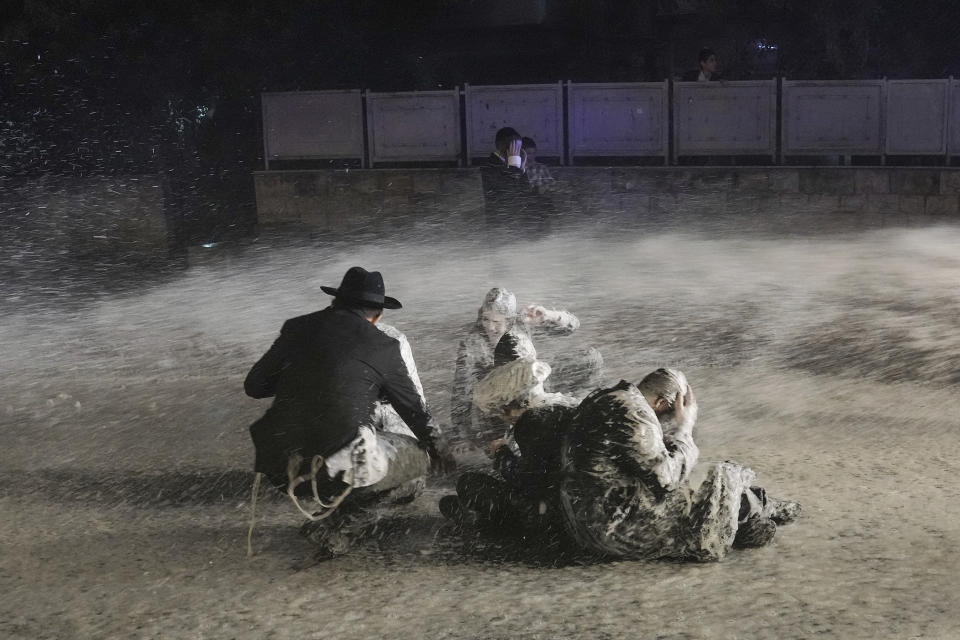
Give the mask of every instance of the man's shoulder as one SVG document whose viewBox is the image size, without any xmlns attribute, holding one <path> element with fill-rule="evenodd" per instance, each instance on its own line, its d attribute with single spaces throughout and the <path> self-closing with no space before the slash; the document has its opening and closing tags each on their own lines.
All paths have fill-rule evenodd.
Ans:
<svg viewBox="0 0 960 640">
<path fill-rule="evenodd" d="M 511 181 L 516 180 L 525 175 L 523 171 L 518 167 L 508 165 L 504 159 L 495 154 L 491 154 L 483 165 L 481 165 L 481 174 L 489 179 L 495 177 L 501 180 L 507 180 Z"/>
<path fill-rule="evenodd" d="M 501 157 L 495 153 L 491 153 L 487 158 L 483 166 L 489 168 L 506 168 L 507 166 L 506 160 Z"/>
<path fill-rule="evenodd" d="M 385 336 L 402 344 L 408 341 L 404 333 L 392 325 L 381 322 L 377 322 L 376 328 Z"/>
<path fill-rule="evenodd" d="M 361 344 L 363 349 L 382 354 L 389 353 L 394 353 L 402 357 L 402 344 L 408 343 L 404 334 L 391 325 L 379 326 L 365 320 L 355 334 L 356 340 Z"/>
<path fill-rule="evenodd" d="M 542 427 L 556 428 L 573 417 L 576 412 L 576 406 L 572 406 L 560 404 L 554 404 L 545 406 L 532 408 L 524 412 L 518 421 L 515 428 L 519 430 L 544 428 Z"/>
<path fill-rule="evenodd" d="M 353 342 L 359 341 L 377 343 L 381 345 L 397 344 L 397 340 L 380 331 L 371 323 L 357 314 L 347 311 L 329 307 L 324 309 L 289 319 L 283 325 L 282 333 L 292 336 L 324 334 Z"/>
<path fill-rule="evenodd" d="M 287 319 L 283 325 L 283 331 L 293 331 L 309 327 L 324 322 L 329 316 L 330 309 L 327 308 Z"/>
</svg>

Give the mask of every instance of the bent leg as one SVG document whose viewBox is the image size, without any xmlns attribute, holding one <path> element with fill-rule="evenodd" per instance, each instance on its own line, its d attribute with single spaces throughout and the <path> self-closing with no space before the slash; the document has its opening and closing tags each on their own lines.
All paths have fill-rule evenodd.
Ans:
<svg viewBox="0 0 960 640">
<path fill-rule="evenodd" d="M 352 489 L 338 509 L 327 519 L 316 522 L 308 522 L 300 532 L 319 546 L 318 556 L 331 557 L 344 554 L 377 524 L 380 515 L 373 508 L 376 504 L 384 502 L 403 503 L 412 501 L 423 491 L 429 466 L 429 456 L 419 446 L 415 438 L 396 433 L 378 432 L 376 442 L 379 452 L 387 459 L 387 471 L 385 476 L 372 485 Z"/>
<path fill-rule="evenodd" d="M 405 501 L 411 500 L 422 491 L 425 485 L 425 479 L 429 470 L 429 455 L 420 448 L 416 439 L 406 435 L 388 432 L 377 432 L 377 445 L 387 460 L 387 472 L 385 476 L 372 485 L 354 489 L 351 501 L 363 503 L 382 500 Z"/>
</svg>

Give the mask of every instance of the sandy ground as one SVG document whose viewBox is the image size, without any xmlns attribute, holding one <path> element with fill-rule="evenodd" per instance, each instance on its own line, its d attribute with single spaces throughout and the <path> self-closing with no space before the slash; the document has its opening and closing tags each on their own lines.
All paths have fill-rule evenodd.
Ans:
<svg viewBox="0 0 960 640">
<path fill-rule="evenodd" d="M 189 270 L 141 279 L 137 287 L 109 287 L 78 272 L 48 290 L 6 289 L 2 324 L 4 393 L 0 411 L 0 638 L 960 638 L 960 482 L 960 229 L 924 221 L 902 228 L 860 220 L 830 229 L 792 225 L 745 234 L 730 220 L 666 231 L 637 225 L 624 234 L 593 228 L 500 246 L 486 239 L 394 237 L 359 243 L 262 241 L 194 256 Z M 320 563 L 297 530 L 301 520 L 289 504 L 276 498 L 262 503 L 251 560 L 245 557 L 252 455 L 246 428 L 266 407 L 242 394 L 242 379 L 252 362 L 269 346 L 283 319 L 325 305 L 319 284 L 336 284 L 345 269 L 355 263 L 384 270 L 388 288 L 406 307 L 387 318 L 410 337 L 431 406 L 442 420 L 447 412 L 456 340 L 488 287 L 497 284 L 517 291 L 522 301 L 568 307 L 583 320 L 579 335 L 540 343 L 542 356 L 571 345 L 596 345 L 608 361 L 608 380 L 636 379 L 661 364 L 684 368 L 702 406 L 696 435 L 705 459 L 731 459 L 750 465 L 769 492 L 804 503 L 803 519 L 780 529 L 772 547 L 734 552 L 722 563 L 703 565 L 558 559 L 454 534 L 445 528 L 435 506 L 450 480 L 434 479 L 424 498 L 383 517 L 380 534 L 346 557 Z"/>
</svg>

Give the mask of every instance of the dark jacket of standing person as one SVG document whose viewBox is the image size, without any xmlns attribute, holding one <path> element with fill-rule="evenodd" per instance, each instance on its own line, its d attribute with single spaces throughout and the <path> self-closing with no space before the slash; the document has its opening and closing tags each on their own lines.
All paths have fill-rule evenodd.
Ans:
<svg viewBox="0 0 960 640">
<path fill-rule="evenodd" d="M 488 228 L 513 231 L 517 237 L 529 238 L 549 232 L 556 212 L 551 200 L 538 192 L 530 183 L 526 170 L 527 155 L 522 146 L 522 138 L 513 128 L 505 127 L 496 132 L 495 149 L 481 169 L 481 173 L 484 196 L 485 218 Z"/>
<path fill-rule="evenodd" d="M 371 422 L 378 400 L 388 400 L 416 436 L 421 447 L 436 461 L 440 432 L 427 410 L 402 358 L 399 342 L 382 332 L 367 319 L 361 309 L 334 304 L 323 310 L 288 320 L 283 325 L 280 335 L 268 351 L 251 369 L 245 381 L 245 393 L 254 398 L 276 397 L 263 417 L 250 427 L 256 450 L 255 470 L 264 474 L 276 485 L 285 485 L 288 456 L 297 452 L 307 459 L 315 455 L 327 457 L 355 440 L 360 425 Z"/>
</svg>

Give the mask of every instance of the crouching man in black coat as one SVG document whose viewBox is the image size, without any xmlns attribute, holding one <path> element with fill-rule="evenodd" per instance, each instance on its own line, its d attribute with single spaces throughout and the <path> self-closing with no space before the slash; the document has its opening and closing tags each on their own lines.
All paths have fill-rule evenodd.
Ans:
<svg viewBox="0 0 960 640">
<path fill-rule="evenodd" d="M 434 421 L 402 355 L 399 341 L 375 327 L 385 309 L 401 309 L 400 301 L 385 295 L 382 274 L 354 266 L 346 272 L 339 288 L 320 287 L 335 298 L 329 308 L 285 321 L 277 340 L 246 376 L 245 392 L 253 398 L 275 397 L 271 408 L 249 428 L 256 450 L 255 470 L 292 497 L 298 508 L 318 525 L 305 528 L 305 532 L 331 555 L 348 550 L 353 534 L 364 528 L 363 507 L 386 498 L 409 502 L 421 491 L 429 468 L 452 470 L 452 463 L 438 426 Z M 414 436 L 384 430 L 378 422 L 378 405 L 388 402 L 407 425 Z"/>
</svg>

